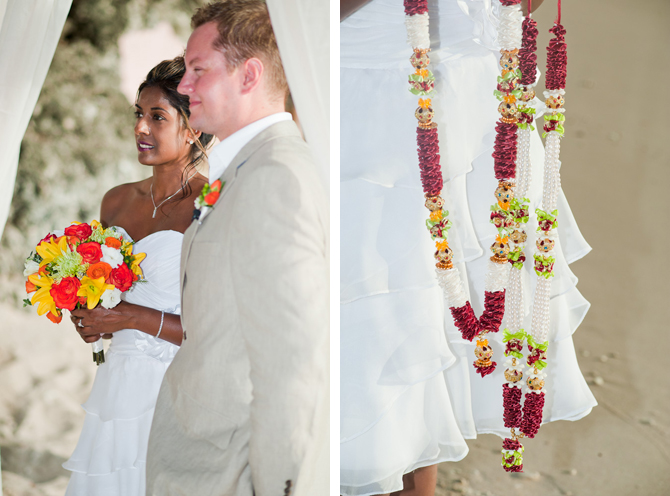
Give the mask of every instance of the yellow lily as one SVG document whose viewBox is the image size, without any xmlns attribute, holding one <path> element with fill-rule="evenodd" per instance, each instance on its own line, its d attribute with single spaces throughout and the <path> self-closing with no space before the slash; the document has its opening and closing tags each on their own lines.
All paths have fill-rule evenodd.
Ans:
<svg viewBox="0 0 670 496">
<path fill-rule="evenodd" d="M 92 309 L 97 306 L 103 293 L 108 289 L 113 290 L 115 286 L 112 284 L 106 284 L 104 276 L 97 279 L 93 279 L 85 275 L 81 280 L 81 285 L 76 296 L 87 297 L 87 308 Z"/>
<path fill-rule="evenodd" d="M 53 281 L 49 276 L 37 273 L 28 276 L 29 281 L 37 287 L 39 288 L 31 298 L 31 302 L 33 305 L 37 305 L 37 312 L 40 316 L 50 312 L 55 315 L 58 314 L 55 303 L 50 293 Z"/>
<path fill-rule="evenodd" d="M 139 265 L 145 258 L 147 253 L 139 253 L 134 255 L 133 256 L 133 260 L 130 267 L 131 271 L 137 276 L 139 277 L 143 277 L 143 273 L 141 267 L 140 269 Z"/>
<path fill-rule="evenodd" d="M 36 248 L 37 253 L 43 258 L 42 262 L 40 262 L 40 266 L 44 266 L 51 262 L 56 258 L 64 253 L 68 250 L 67 238 L 64 236 L 56 239 L 53 238 L 49 241 L 45 241 L 41 243 Z"/>
</svg>

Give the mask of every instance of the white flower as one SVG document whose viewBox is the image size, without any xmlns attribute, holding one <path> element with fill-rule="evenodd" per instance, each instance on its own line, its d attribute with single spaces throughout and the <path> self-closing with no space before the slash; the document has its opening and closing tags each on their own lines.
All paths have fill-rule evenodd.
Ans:
<svg viewBox="0 0 670 496">
<path fill-rule="evenodd" d="M 110 309 L 118 305 L 121 300 L 121 291 L 116 288 L 112 289 L 108 289 L 102 294 L 101 299 L 101 305 L 105 308 Z"/>
<path fill-rule="evenodd" d="M 38 272 L 40 267 L 39 263 L 35 262 L 34 260 L 28 259 L 27 259 L 24 264 L 25 269 L 23 273 L 24 277 L 28 277 L 28 276 Z"/>
<path fill-rule="evenodd" d="M 101 261 L 109 264 L 113 269 L 116 268 L 123 263 L 124 259 L 122 254 L 120 250 L 116 248 L 109 247 L 105 245 L 101 245 L 101 249 L 103 254 Z"/>
</svg>

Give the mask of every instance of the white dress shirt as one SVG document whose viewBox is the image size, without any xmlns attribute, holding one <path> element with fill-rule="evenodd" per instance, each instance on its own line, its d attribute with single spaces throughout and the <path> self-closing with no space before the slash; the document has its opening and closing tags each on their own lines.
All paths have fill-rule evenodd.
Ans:
<svg viewBox="0 0 670 496">
<path fill-rule="evenodd" d="M 252 123 L 237 131 L 222 141 L 213 148 L 208 157 L 209 165 L 209 180 L 210 184 L 220 178 L 230 163 L 245 145 L 261 132 L 270 126 L 276 123 L 292 119 L 292 115 L 287 112 L 279 112 L 260 119 Z"/>
</svg>

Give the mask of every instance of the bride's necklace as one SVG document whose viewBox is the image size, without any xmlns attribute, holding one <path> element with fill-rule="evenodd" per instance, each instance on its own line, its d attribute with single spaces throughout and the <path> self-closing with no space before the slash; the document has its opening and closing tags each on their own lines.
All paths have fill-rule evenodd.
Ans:
<svg viewBox="0 0 670 496">
<path fill-rule="evenodd" d="M 162 205 L 175 196 L 183 190 L 190 180 L 197 172 L 196 170 L 192 175 L 188 177 L 185 183 L 173 194 L 163 200 L 160 204 L 156 205 L 153 194 L 153 179 L 150 188 L 150 194 L 152 202 L 154 208 L 152 218 L 155 218 L 156 213 L 158 209 Z"/>
<path fill-rule="evenodd" d="M 498 81 L 509 93 L 499 107 L 502 116 L 496 127 L 496 138 L 494 155 L 494 171 L 499 183 L 494 193 L 498 203 L 491 207 L 491 220 L 498 230 L 498 236 L 491 248 L 493 255 L 489 260 L 485 280 L 484 312 L 478 320 L 465 293 L 459 273 L 452 263 L 453 252 L 447 243 L 447 233 L 452 223 L 447 219 L 448 211 L 443 209 L 445 201 L 440 195 L 443 185 L 436 123 L 431 121 L 434 114 L 431 100 L 420 98 L 415 115 L 418 120 L 417 136 L 419 164 L 427 208 L 431 211 L 427 226 L 436 244 L 436 269 L 438 281 L 443 290 L 456 325 L 465 339 L 471 341 L 477 336 L 475 369 L 483 377 L 494 371 L 496 363 L 492 361 L 493 351 L 485 337 L 488 332 L 498 332 L 505 310 L 505 292 L 510 270 L 510 238 L 528 218 L 527 200 L 514 198 L 514 184 L 517 153 L 517 115 L 514 92 L 520 75 L 517 53 L 521 42 L 521 11 L 501 24 L 504 52 L 501 58 L 502 74 Z M 408 41 L 414 52 L 410 60 L 417 72 L 409 76 L 410 92 L 419 96 L 426 96 L 432 93 L 436 80 L 428 68 L 430 44 L 427 0 L 404 0 Z M 522 0 L 502 0 L 503 5 L 517 4 Z"/>
</svg>

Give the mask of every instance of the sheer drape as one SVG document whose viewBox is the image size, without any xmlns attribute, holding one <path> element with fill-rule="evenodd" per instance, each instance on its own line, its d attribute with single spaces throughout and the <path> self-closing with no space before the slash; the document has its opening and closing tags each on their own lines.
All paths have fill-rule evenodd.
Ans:
<svg viewBox="0 0 670 496">
<path fill-rule="evenodd" d="M 268 0 L 267 4 L 291 92 L 305 137 L 316 159 L 320 175 L 327 186 L 329 175 L 329 117 L 329 2 L 324 0 Z"/>
<path fill-rule="evenodd" d="M 302 129 L 318 166 L 320 176 L 327 187 L 329 178 L 329 2 L 324 0 L 266 0 L 283 64 Z M 314 441 L 306 458 L 307 462 L 302 468 L 294 492 L 295 496 L 329 495 L 329 384 L 324 384 L 312 427 Z M 322 360 L 328 360 L 328 356 L 323 356 Z"/>
<path fill-rule="evenodd" d="M 4 228 L 9 212 L 15 181 L 21 142 L 29 122 L 50 65 L 68 13 L 73 0 L 0 0 L 0 212 L 0 237 Z"/>
</svg>

